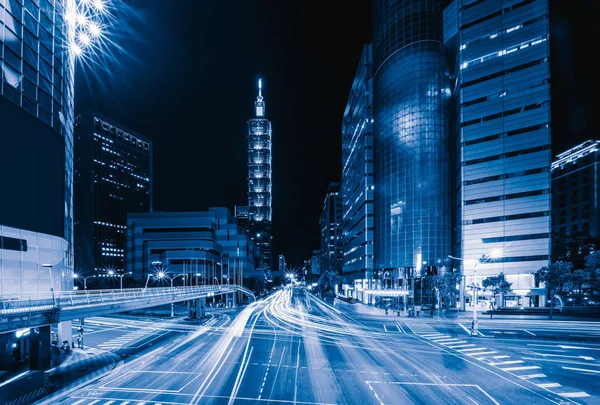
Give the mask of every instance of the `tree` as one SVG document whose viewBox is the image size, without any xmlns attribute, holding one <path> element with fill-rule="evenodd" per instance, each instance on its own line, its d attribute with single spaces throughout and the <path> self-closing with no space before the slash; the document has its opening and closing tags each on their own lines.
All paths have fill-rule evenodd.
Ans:
<svg viewBox="0 0 600 405">
<path fill-rule="evenodd" d="M 335 297 L 335 288 L 343 282 L 343 278 L 334 270 L 327 270 L 321 274 L 318 283 L 317 288 L 322 298 L 326 301 L 332 302 Z"/>
<path fill-rule="evenodd" d="M 584 269 L 587 274 L 590 289 L 590 293 L 593 297 L 594 293 L 594 290 L 600 288 L 600 250 L 596 250 L 585 257 L 585 267 Z"/>
<path fill-rule="evenodd" d="M 569 280 L 573 266 L 572 263 L 559 261 L 554 263 L 549 266 L 545 266 L 539 269 L 536 274 L 537 274 L 540 282 L 544 282 L 550 298 L 550 308 L 549 319 L 552 319 L 554 306 L 554 296 L 564 288 L 565 283 Z"/>
<path fill-rule="evenodd" d="M 460 283 L 460 274 L 457 272 L 446 272 L 442 275 L 433 276 L 432 282 L 434 287 L 437 289 L 441 303 L 446 302 L 449 304 L 455 302 L 455 296 L 459 293 L 459 289 L 457 287 Z M 448 304 L 447 307 L 451 307 Z"/>
<path fill-rule="evenodd" d="M 490 276 L 484 279 L 482 283 L 484 289 L 490 291 L 494 298 L 494 303 L 492 303 L 490 314 L 490 319 L 494 318 L 493 317 L 493 313 L 495 308 L 495 303 L 497 300 L 497 296 L 501 294 L 505 294 L 509 292 L 511 288 L 512 283 L 506 281 L 505 275 L 502 272 L 496 276 Z"/>
</svg>

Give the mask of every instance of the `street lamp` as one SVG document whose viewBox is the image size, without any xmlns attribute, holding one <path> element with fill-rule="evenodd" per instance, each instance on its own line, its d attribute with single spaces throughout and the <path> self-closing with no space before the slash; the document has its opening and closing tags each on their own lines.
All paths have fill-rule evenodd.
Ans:
<svg viewBox="0 0 600 405">
<path fill-rule="evenodd" d="M 54 290 L 53 276 L 52 272 L 53 264 L 42 264 L 41 267 L 50 269 L 49 270 L 49 272 L 51 284 L 50 291 L 51 291 L 52 299 L 54 307 L 56 307 L 56 302 Z"/>
<path fill-rule="evenodd" d="M 198 277 L 201 277 L 202 275 L 201 273 L 197 273 L 195 274 L 196 278 L 196 286 L 198 286 Z"/>
<path fill-rule="evenodd" d="M 180 274 L 173 276 L 175 277 L 170 277 L 163 271 L 159 271 L 157 275 L 157 278 L 160 279 L 166 279 L 170 280 L 171 288 L 172 290 L 173 286 L 173 281 L 176 277 L 181 276 L 185 276 L 185 274 Z M 171 302 L 171 318 L 175 317 L 174 316 L 174 304 L 175 303 Z"/>
<path fill-rule="evenodd" d="M 94 278 L 97 276 L 95 275 L 86 276 L 86 277 L 80 275 L 76 273 L 73 273 L 73 277 L 75 280 L 80 279 L 82 279 L 84 284 L 84 290 L 87 290 L 87 286 L 86 282 L 87 278 Z"/>
<path fill-rule="evenodd" d="M 122 291 L 123 287 L 123 281 L 122 281 L 124 276 L 132 274 L 132 272 L 128 272 L 126 273 L 122 273 L 115 276 L 120 278 L 120 291 Z M 113 274 L 111 275 L 114 275 L 114 271 Z"/>
</svg>

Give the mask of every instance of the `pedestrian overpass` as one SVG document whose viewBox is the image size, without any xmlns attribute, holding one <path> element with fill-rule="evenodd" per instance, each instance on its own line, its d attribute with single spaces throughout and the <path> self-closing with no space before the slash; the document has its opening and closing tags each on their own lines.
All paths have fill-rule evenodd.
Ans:
<svg viewBox="0 0 600 405">
<path fill-rule="evenodd" d="M 251 300 L 255 300 L 254 293 L 240 285 L 211 285 L 209 286 L 170 287 L 101 290 L 88 290 L 36 293 L 6 294 L 0 296 L 0 334 L 26 328 L 34 328 L 76 319 L 134 310 L 185 301 L 192 301 L 220 295 L 243 293 Z"/>
</svg>

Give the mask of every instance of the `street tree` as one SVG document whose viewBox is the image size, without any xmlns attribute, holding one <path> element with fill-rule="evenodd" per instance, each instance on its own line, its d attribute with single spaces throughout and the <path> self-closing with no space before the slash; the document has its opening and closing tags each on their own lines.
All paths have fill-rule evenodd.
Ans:
<svg viewBox="0 0 600 405">
<path fill-rule="evenodd" d="M 432 281 L 434 287 L 438 290 L 439 297 L 442 303 L 447 303 L 446 309 L 452 306 L 449 304 L 456 302 L 456 297 L 459 293 L 459 289 L 457 287 L 460 283 L 460 274 L 457 272 L 452 272 L 448 271 L 442 275 L 438 275 L 434 276 Z"/>
<path fill-rule="evenodd" d="M 318 283 L 317 287 L 318 291 L 323 299 L 328 302 L 333 302 L 335 295 L 335 288 L 343 282 L 343 278 L 334 270 L 327 270 L 321 274 Z"/>
<path fill-rule="evenodd" d="M 544 266 L 537 271 L 538 278 L 540 282 L 544 282 L 550 298 L 550 308 L 549 319 L 552 319 L 555 300 L 555 295 L 561 292 L 571 276 L 573 266 L 572 263 L 559 261 L 554 263 L 549 266 Z"/>
<path fill-rule="evenodd" d="M 482 283 L 484 289 L 491 292 L 494 298 L 494 302 L 492 304 L 490 314 L 490 319 L 492 319 L 496 304 L 498 295 L 504 294 L 508 293 L 511 289 L 512 283 L 506 281 L 505 275 L 502 272 L 496 276 L 490 276 L 485 278 Z"/>
<path fill-rule="evenodd" d="M 584 269 L 587 274 L 590 291 L 590 295 L 593 297 L 594 291 L 600 288 L 600 250 L 596 250 L 585 257 L 585 267 Z"/>
</svg>

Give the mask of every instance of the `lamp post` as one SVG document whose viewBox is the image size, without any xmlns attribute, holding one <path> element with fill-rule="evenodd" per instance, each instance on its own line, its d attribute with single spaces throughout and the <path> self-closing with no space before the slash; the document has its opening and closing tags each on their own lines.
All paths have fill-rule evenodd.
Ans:
<svg viewBox="0 0 600 405">
<path fill-rule="evenodd" d="M 176 275 L 173 277 L 169 277 L 164 271 L 160 271 L 157 275 L 158 280 L 159 279 L 163 279 L 164 278 L 170 280 L 171 290 L 173 287 L 173 281 L 176 277 L 181 276 L 185 276 L 185 274 L 180 274 Z M 171 318 L 175 317 L 174 316 L 174 304 L 175 303 L 171 302 Z"/>
<path fill-rule="evenodd" d="M 120 290 L 122 293 L 123 285 L 123 281 L 122 281 L 124 276 L 132 274 L 132 272 L 130 272 L 119 274 L 114 274 L 114 272 L 110 271 L 112 272 L 109 272 L 111 276 L 115 276 L 120 278 Z"/>
<path fill-rule="evenodd" d="M 84 290 L 87 290 L 87 284 L 86 282 L 87 278 L 94 278 L 97 276 L 95 275 L 86 276 L 86 277 L 80 275 L 76 273 L 73 273 L 73 277 L 75 280 L 80 279 L 82 279 L 84 284 Z"/>
<path fill-rule="evenodd" d="M 53 303 L 53 306 L 56 307 L 56 302 L 54 289 L 53 276 L 52 272 L 53 264 L 42 264 L 41 267 L 50 269 L 49 270 L 49 273 L 50 277 L 51 285 L 50 289 Z"/>
</svg>

